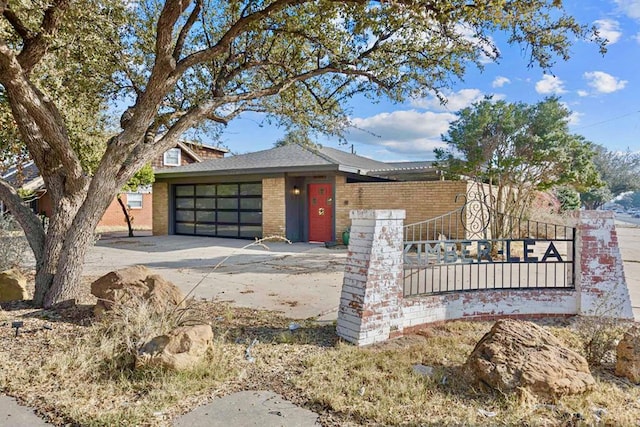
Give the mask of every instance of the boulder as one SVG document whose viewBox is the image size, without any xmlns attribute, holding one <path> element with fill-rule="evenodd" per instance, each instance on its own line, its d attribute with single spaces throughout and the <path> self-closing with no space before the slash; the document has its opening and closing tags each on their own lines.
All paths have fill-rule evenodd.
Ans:
<svg viewBox="0 0 640 427">
<path fill-rule="evenodd" d="M 595 381 L 590 372 L 586 359 L 576 352 L 563 346 L 552 334 L 534 323 L 514 320 L 499 320 L 492 328 L 478 343 L 466 362 L 465 367 L 470 376 L 476 384 L 505 392 L 512 392 L 524 387 L 534 394 L 544 397 L 554 397 L 585 392 L 593 388 Z"/>
<path fill-rule="evenodd" d="M 183 305 L 184 294 L 173 283 L 152 272 L 144 266 L 139 265 L 111 272 L 99 278 L 91 284 L 91 293 L 99 299 L 94 309 L 94 313 L 98 318 L 106 311 L 111 310 L 114 303 L 126 304 L 130 302 L 135 303 L 141 300 L 147 301 L 154 311 L 160 313 L 168 309 Z"/>
<path fill-rule="evenodd" d="M 29 296 L 26 287 L 27 279 L 16 269 L 10 269 L 0 273 L 0 302 L 4 302 L 29 299 Z"/>
<path fill-rule="evenodd" d="M 189 369 L 197 365 L 205 355 L 213 340 L 213 332 L 210 325 L 195 325 L 178 327 L 167 334 L 153 338 L 142 347 L 139 352 L 136 361 L 136 367 L 149 366 L 158 366 L 173 370 L 180 371 Z"/>
<path fill-rule="evenodd" d="M 616 350 L 617 359 L 616 360 L 615 375 L 626 378 L 635 383 L 640 383 L 640 327 L 634 326 L 625 333 L 623 338 L 618 344 Z"/>
</svg>

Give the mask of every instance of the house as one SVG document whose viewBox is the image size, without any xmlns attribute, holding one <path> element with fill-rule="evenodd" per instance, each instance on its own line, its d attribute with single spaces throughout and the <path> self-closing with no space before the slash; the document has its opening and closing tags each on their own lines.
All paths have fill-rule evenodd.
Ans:
<svg viewBox="0 0 640 427">
<path fill-rule="evenodd" d="M 37 168 L 33 162 L 29 162 L 21 166 L 20 170 L 14 166 L 1 176 L 13 185 L 32 192 L 28 200 L 34 212 L 49 217 L 51 213 L 51 203 L 42 179 Z M 222 157 L 229 151 L 223 148 L 210 146 L 191 142 L 182 141 L 177 143 L 175 147 L 170 149 L 152 161 L 152 168 L 156 169 L 182 166 Z M 148 188 L 140 188 L 135 192 L 127 192 L 122 194 L 123 201 L 128 207 L 133 220 L 133 226 L 142 229 L 152 229 L 152 193 L 150 185 Z M 121 207 L 115 198 L 105 212 L 97 227 L 127 227 Z"/>
<path fill-rule="evenodd" d="M 442 181 L 440 172 L 429 162 L 411 162 L 389 163 L 374 160 L 328 147 L 311 148 L 293 144 L 257 152 L 211 160 L 170 169 L 158 169 L 153 187 L 153 231 L 155 235 L 176 234 L 241 238 L 258 238 L 275 235 L 285 236 L 292 241 L 328 242 L 341 240 L 341 234 L 350 224 L 349 211 L 353 209 L 405 209 L 407 213 L 406 223 L 416 222 L 449 212 L 462 205 L 462 198 L 456 201 L 456 194 L 466 194 L 468 185 L 466 181 Z"/>
</svg>

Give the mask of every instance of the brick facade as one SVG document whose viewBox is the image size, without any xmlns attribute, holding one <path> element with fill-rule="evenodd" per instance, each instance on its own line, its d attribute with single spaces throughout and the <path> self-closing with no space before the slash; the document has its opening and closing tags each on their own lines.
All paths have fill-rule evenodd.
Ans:
<svg viewBox="0 0 640 427">
<path fill-rule="evenodd" d="M 154 197 L 153 198 L 153 210 L 152 215 L 153 225 L 152 227 L 153 235 L 167 235 L 169 231 L 169 185 L 167 182 L 154 182 L 152 189 Z"/>
<path fill-rule="evenodd" d="M 153 202 L 151 193 L 142 193 L 142 208 L 138 208 L 130 209 L 130 215 L 132 219 L 132 225 L 134 229 L 152 229 L 152 208 Z M 125 228 L 127 227 L 126 220 L 122 211 L 122 209 L 116 198 L 114 198 L 102 217 L 97 227 L 112 227 Z M 127 193 L 123 193 L 121 196 L 126 206 L 127 204 Z"/>
<path fill-rule="evenodd" d="M 351 210 L 370 209 L 380 209 L 389 210 L 402 209 L 406 211 L 406 224 L 423 221 L 453 211 L 465 202 L 461 199 L 455 202 L 455 195 L 467 193 L 467 183 L 463 181 L 418 181 L 394 182 L 346 183 L 346 176 L 336 176 L 336 214 L 335 223 L 337 238 L 350 224 L 349 214 Z"/>
<path fill-rule="evenodd" d="M 365 345 L 391 338 L 432 323 L 456 319 L 477 319 L 486 320 L 504 317 L 530 317 L 588 315 L 625 319 L 633 319 L 631 304 L 623 270 L 613 215 L 609 212 L 577 212 L 575 218 L 577 271 L 575 289 L 555 290 L 492 290 L 460 292 L 404 298 L 402 291 L 402 242 L 398 242 L 398 236 L 402 236 L 403 221 L 397 211 L 354 211 L 351 236 L 338 317 L 337 334 L 343 338 L 358 345 Z M 389 221 L 389 215 L 394 215 L 397 220 Z"/>
<path fill-rule="evenodd" d="M 267 178 L 262 179 L 262 217 L 263 237 L 274 236 L 286 236 L 286 220 L 285 197 L 285 178 L 283 177 Z"/>
</svg>

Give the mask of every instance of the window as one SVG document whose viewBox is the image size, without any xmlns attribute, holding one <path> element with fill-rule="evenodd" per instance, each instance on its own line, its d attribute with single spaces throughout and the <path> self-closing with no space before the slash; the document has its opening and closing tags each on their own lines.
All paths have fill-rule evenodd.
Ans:
<svg viewBox="0 0 640 427">
<path fill-rule="evenodd" d="M 143 205 L 143 194 L 141 193 L 127 193 L 127 204 L 130 209 L 142 209 Z"/>
<path fill-rule="evenodd" d="M 164 165 L 167 166 L 180 166 L 181 162 L 181 152 L 180 148 L 174 148 L 167 150 L 164 154 Z"/>
</svg>

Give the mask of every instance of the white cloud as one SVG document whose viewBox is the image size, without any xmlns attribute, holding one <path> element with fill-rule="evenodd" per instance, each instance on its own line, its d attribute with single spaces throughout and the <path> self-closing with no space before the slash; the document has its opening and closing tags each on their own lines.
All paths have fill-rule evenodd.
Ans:
<svg viewBox="0 0 640 427">
<path fill-rule="evenodd" d="M 640 44 L 640 32 L 638 33 L 634 36 L 633 37 L 636 41 L 637 42 Z"/>
<path fill-rule="evenodd" d="M 627 82 L 626 80 L 621 80 L 607 73 L 600 71 L 594 71 L 592 72 L 585 72 L 583 75 L 584 79 L 587 80 L 588 85 L 600 93 L 611 93 L 622 89 L 626 86 Z"/>
<path fill-rule="evenodd" d="M 492 87 L 496 88 L 500 88 L 507 84 L 511 83 L 511 81 L 509 78 L 502 76 L 497 76 L 493 81 L 492 83 Z"/>
<path fill-rule="evenodd" d="M 443 106 L 438 97 L 434 96 L 427 98 L 413 100 L 412 105 L 427 109 L 432 109 L 438 111 L 458 111 L 469 106 L 475 102 L 482 100 L 485 95 L 478 89 L 463 89 L 457 92 L 442 93 L 447 101 Z"/>
<path fill-rule="evenodd" d="M 631 18 L 640 20 L 640 0 L 615 0 L 615 2 L 618 6 L 625 14 Z"/>
<path fill-rule="evenodd" d="M 542 79 L 537 82 L 535 86 L 536 92 L 540 94 L 561 94 L 567 92 L 564 88 L 564 82 L 555 76 L 549 74 L 545 74 Z"/>
<path fill-rule="evenodd" d="M 596 26 L 601 37 L 607 39 L 609 45 L 616 43 L 622 35 L 619 24 L 617 21 L 610 19 L 602 19 L 594 21 L 594 25 Z"/>
<path fill-rule="evenodd" d="M 589 95 L 588 91 L 582 90 L 578 90 L 577 93 L 580 97 L 585 97 Z"/>
<path fill-rule="evenodd" d="M 431 155 L 434 148 L 446 145 L 441 140 L 441 135 L 448 131 L 450 122 L 457 118 L 456 114 L 448 113 L 420 112 L 413 110 L 401 110 L 388 113 L 382 113 L 366 118 L 352 118 L 353 127 L 349 132 L 348 139 L 365 144 L 383 147 L 390 152 L 408 154 L 423 158 Z"/>
</svg>

